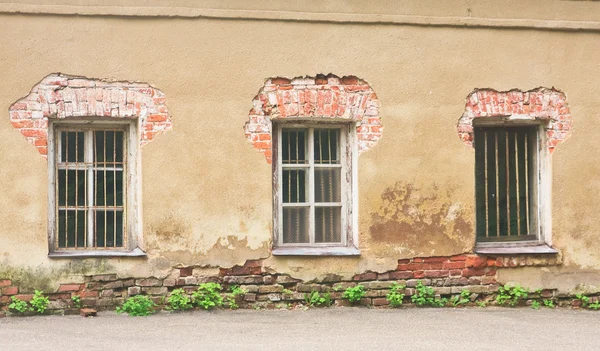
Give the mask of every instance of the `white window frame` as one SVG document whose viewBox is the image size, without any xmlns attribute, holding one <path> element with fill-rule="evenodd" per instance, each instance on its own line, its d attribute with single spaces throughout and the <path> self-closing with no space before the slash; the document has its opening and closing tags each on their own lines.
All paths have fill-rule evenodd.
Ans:
<svg viewBox="0 0 600 351">
<path fill-rule="evenodd" d="M 502 242 L 479 242 L 475 238 L 475 252 L 481 254 L 555 254 L 559 252 L 552 247 L 552 209 L 551 205 L 552 199 L 552 159 L 547 146 L 546 121 L 534 120 L 510 116 L 508 117 L 493 117 L 477 118 L 473 120 L 473 128 L 484 127 L 521 127 L 533 126 L 537 129 L 537 147 L 534 151 L 537 187 L 531 200 L 536 212 L 537 220 L 534 227 L 537 240 L 529 240 Z"/>
<path fill-rule="evenodd" d="M 141 248 L 143 243 L 142 237 L 141 206 L 141 159 L 139 151 L 140 130 L 139 119 L 126 120 L 128 119 L 117 120 L 108 118 L 94 117 L 90 118 L 82 117 L 81 118 L 57 119 L 49 119 L 48 125 L 48 239 L 49 257 L 55 258 L 90 257 L 119 257 L 123 256 L 132 257 L 147 256 Z M 109 129 L 122 128 L 125 132 L 125 141 L 127 156 L 127 160 L 125 173 L 126 177 L 124 206 L 126 210 L 125 217 L 126 226 L 123 234 L 126 247 L 114 248 L 58 248 L 57 237 L 57 182 L 56 175 L 58 156 L 57 134 L 62 128 L 87 130 L 91 128 L 100 130 L 104 128 Z"/>
<path fill-rule="evenodd" d="M 357 195 L 357 159 L 358 155 L 355 124 L 344 121 L 319 121 L 287 120 L 289 121 L 274 122 L 272 127 L 273 141 L 272 147 L 273 157 L 273 215 L 273 255 L 290 256 L 352 256 L 361 255 L 358 246 L 357 221 L 358 206 Z M 341 221 L 342 225 L 341 238 L 341 243 L 291 243 L 283 244 L 283 210 L 282 181 L 283 167 L 281 152 L 282 128 L 296 128 L 309 129 L 307 134 L 309 163 L 304 165 L 292 164 L 290 168 L 307 168 L 309 172 L 308 201 L 303 206 L 309 205 L 311 209 L 315 206 L 314 195 L 314 169 L 320 165 L 314 165 L 313 140 L 313 132 L 315 128 L 321 129 L 330 128 L 339 130 L 340 140 L 341 196 L 340 203 L 334 204 L 341 204 Z M 314 211 L 310 210 L 309 236 L 314 242 Z M 325 165 L 322 167 L 331 167 L 331 165 Z M 294 206 L 292 203 L 285 206 Z"/>
</svg>

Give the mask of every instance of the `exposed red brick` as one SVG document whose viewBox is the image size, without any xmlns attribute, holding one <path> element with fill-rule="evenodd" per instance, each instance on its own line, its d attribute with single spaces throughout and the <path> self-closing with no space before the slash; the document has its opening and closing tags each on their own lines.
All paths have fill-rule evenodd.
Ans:
<svg viewBox="0 0 600 351">
<path fill-rule="evenodd" d="M 409 271 L 397 271 L 393 272 L 390 272 L 389 274 L 389 278 L 392 280 L 407 279 L 411 279 L 414 277 L 413 272 Z"/>
<path fill-rule="evenodd" d="M 7 295 L 9 296 L 18 294 L 18 287 L 14 287 L 10 286 L 12 287 L 6 287 L 2 289 L 2 293 L 3 295 Z"/>
<path fill-rule="evenodd" d="M 457 256 L 452 256 L 449 258 L 451 262 L 452 261 L 465 261 L 467 257 L 466 255 L 455 255 Z"/>
<path fill-rule="evenodd" d="M 465 265 L 467 268 L 472 267 L 478 268 L 479 267 L 486 267 L 487 265 L 487 261 L 486 257 L 478 256 L 467 256 L 466 260 Z"/>
<path fill-rule="evenodd" d="M 482 276 L 486 275 L 486 269 L 482 268 L 467 268 L 461 271 L 463 272 L 461 273 L 463 277 Z"/>
<path fill-rule="evenodd" d="M 0 280 L 0 288 L 6 287 L 11 285 L 12 283 L 12 281 L 7 279 L 2 279 L 4 280 Z"/>
<path fill-rule="evenodd" d="M 33 294 L 18 294 L 14 296 L 16 297 L 16 298 L 21 300 L 24 301 L 28 302 L 32 300 L 33 296 Z"/>
<path fill-rule="evenodd" d="M 538 88 L 533 90 L 524 92 L 519 90 L 503 91 L 498 91 L 491 89 L 479 89 L 474 91 L 467 97 L 464 112 L 457 126 L 459 137 L 465 144 L 472 145 L 473 139 L 473 132 L 472 123 L 475 118 L 500 117 L 504 118 L 516 115 L 521 119 L 549 121 L 546 125 L 547 143 L 548 152 L 552 153 L 557 145 L 569 137 L 571 130 L 571 116 L 564 92 L 552 88 Z"/>
<path fill-rule="evenodd" d="M 192 276 L 193 272 L 193 267 L 184 267 L 179 269 L 180 275 L 180 277 L 183 277 Z"/>
<path fill-rule="evenodd" d="M 26 97 L 11 105 L 9 109 L 11 124 L 36 147 L 39 153 L 46 157 L 47 149 L 48 118 L 52 115 L 58 119 L 81 116 L 126 118 L 139 118 L 143 132 L 141 136 L 140 144 L 144 145 L 153 139 L 157 135 L 171 128 L 172 124 L 164 96 L 162 92 L 146 84 L 125 82 L 107 82 L 102 80 L 71 76 L 59 74 L 51 74 L 36 85 Z M 58 80 L 62 84 L 55 84 Z"/>
<path fill-rule="evenodd" d="M 271 81 L 272 84 L 290 84 L 291 82 L 291 80 L 287 78 L 281 77 L 275 77 L 277 78 L 272 78 Z"/>
<path fill-rule="evenodd" d="M 425 278 L 425 272 L 423 271 L 414 271 L 413 273 L 413 277 L 416 279 Z"/>
<path fill-rule="evenodd" d="M 447 270 L 427 270 L 429 271 L 424 271 L 424 277 L 431 278 L 449 277 L 449 271 Z"/>
<path fill-rule="evenodd" d="M 434 263 L 441 263 L 446 262 L 450 259 L 447 257 L 426 257 L 428 258 L 423 258 L 423 262 Z"/>
<path fill-rule="evenodd" d="M 410 262 L 410 259 L 400 259 L 399 261 L 398 259 L 398 264 L 405 264 Z"/>
<path fill-rule="evenodd" d="M 376 280 L 377 276 L 377 273 L 373 272 L 368 272 L 366 273 L 358 274 L 353 277 L 353 280 L 356 281 L 361 281 Z"/>
<path fill-rule="evenodd" d="M 271 125 L 272 120 L 296 117 L 309 118 L 339 118 L 357 122 L 358 151 L 361 152 L 374 146 L 381 137 L 383 131 L 381 121 L 379 117 L 379 100 L 369 85 L 358 79 L 351 76 L 340 79 L 334 75 L 319 75 L 315 77 L 295 78 L 291 80 L 279 77 L 268 80 L 253 100 L 253 108 L 249 111 L 248 121 L 245 125 L 245 134 L 247 138 L 259 152 L 263 153 L 269 164 L 272 160 Z M 349 85 L 343 82 L 359 84 Z"/>
<path fill-rule="evenodd" d="M 71 294 L 69 293 L 49 293 L 48 296 L 49 300 L 53 301 L 62 300 L 70 300 L 71 296 Z"/>
<path fill-rule="evenodd" d="M 75 292 L 81 290 L 79 289 L 83 289 L 84 285 L 82 284 L 61 284 L 58 290 L 58 292 Z"/>
<path fill-rule="evenodd" d="M 373 298 L 372 301 L 372 305 L 375 306 L 380 306 L 389 305 L 389 301 L 385 298 Z"/>
<path fill-rule="evenodd" d="M 443 269 L 445 269 L 452 270 L 465 268 L 465 261 L 449 261 L 451 262 L 447 262 L 443 263 L 442 268 Z"/>
</svg>

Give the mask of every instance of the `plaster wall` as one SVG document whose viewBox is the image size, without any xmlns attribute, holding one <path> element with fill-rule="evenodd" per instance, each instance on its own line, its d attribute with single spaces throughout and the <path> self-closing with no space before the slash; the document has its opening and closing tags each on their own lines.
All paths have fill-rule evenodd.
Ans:
<svg viewBox="0 0 600 351">
<path fill-rule="evenodd" d="M 142 148 L 144 250 L 148 253 L 147 259 L 124 258 L 73 260 L 47 258 L 47 162 L 10 124 L 7 112 L 0 122 L 0 220 L 0 274 L 43 279 L 50 285 L 77 278 L 78 274 L 110 271 L 121 276 L 164 276 L 174 265 L 230 267 L 250 259 L 268 258 L 264 263 L 272 269 L 306 281 L 332 272 L 348 276 L 368 270 L 381 271 L 393 269 L 401 258 L 451 255 L 471 251 L 474 243 L 474 152 L 457 137 L 456 124 L 464 109 L 465 97 L 476 87 L 504 90 L 554 86 L 565 92 L 573 118 L 573 135 L 553 153 L 553 243 L 562 253 L 563 265 L 544 269 L 552 277 L 558 273 L 576 276 L 569 281 L 600 285 L 596 272 L 600 264 L 599 223 L 595 212 L 600 206 L 600 150 L 595 129 L 598 116 L 600 35 L 593 32 L 572 32 L 517 29 L 469 28 L 247 20 L 0 14 L 0 65 L 3 69 L 0 85 L 0 111 L 5 111 L 44 76 L 56 72 L 100 78 L 146 82 L 165 93 L 174 128 Z M 367 81 L 378 95 L 384 132 L 377 146 L 359 156 L 359 258 L 271 257 L 271 167 L 245 138 L 243 128 L 254 96 L 267 78 L 279 76 L 293 77 L 331 72 L 338 75 L 355 75 Z M 537 268 L 507 271 L 501 278 L 545 285 Z"/>
</svg>

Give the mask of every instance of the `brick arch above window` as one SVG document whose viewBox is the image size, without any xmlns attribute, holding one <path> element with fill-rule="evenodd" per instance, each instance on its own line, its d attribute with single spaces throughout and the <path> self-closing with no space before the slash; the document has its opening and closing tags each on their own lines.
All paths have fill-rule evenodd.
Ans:
<svg viewBox="0 0 600 351">
<path fill-rule="evenodd" d="M 47 157 L 48 118 L 64 119 L 74 117 L 109 117 L 123 119 L 140 118 L 140 144 L 143 145 L 151 141 L 159 134 L 172 128 L 172 121 L 166 105 L 165 93 L 145 83 L 96 79 L 55 73 L 47 76 L 34 86 L 28 95 L 11 105 L 9 111 L 11 124 L 45 157 Z"/>
<path fill-rule="evenodd" d="M 374 146 L 382 136 L 383 127 L 379 115 L 379 100 L 370 85 L 365 81 L 354 76 L 345 76 L 341 78 L 331 74 L 327 76 L 321 75 L 314 77 L 299 77 L 291 79 L 279 77 L 268 79 L 253 100 L 253 107 L 249 113 L 249 119 L 244 128 L 246 136 L 256 149 L 262 152 L 270 165 L 272 156 L 272 120 L 287 119 L 357 121 L 356 132 L 359 152 L 367 150 Z"/>
<path fill-rule="evenodd" d="M 558 144 L 570 137 L 572 126 L 572 119 L 570 110 L 564 93 L 554 88 L 541 87 L 528 91 L 515 90 L 505 91 L 498 91 L 491 89 L 476 89 L 467 96 L 465 110 L 458 122 L 457 128 L 460 139 L 467 145 L 472 146 L 474 138 L 473 120 L 477 118 L 501 117 L 513 120 L 536 120 L 547 121 L 546 130 L 548 151 L 552 153 Z"/>
</svg>

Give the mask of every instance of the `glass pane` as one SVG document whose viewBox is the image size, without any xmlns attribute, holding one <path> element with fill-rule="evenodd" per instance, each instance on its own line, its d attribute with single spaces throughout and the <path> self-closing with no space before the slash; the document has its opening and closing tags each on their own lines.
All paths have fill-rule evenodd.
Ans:
<svg viewBox="0 0 600 351">
<path fill-rule="evenodd" d="M 83 210 L 76 211 L 77 220 L 76 223 L 76 235 L 77 247 L 85 247 L 86 243 L 85 239 L 86 237 L 86 211 L 84 210 Z"/>
<path fill-rule="evenodd" d="M 85 206 L 85 182 L 86 174 L 84 170 L 58 170 L 58 206 Z"/>
<path fill-rule="evenodd" d="M 341 207 L 315 207 L 315 242 L 320 243 L 341 243 Z"/>
<path fill-rule="evenodd" d="M 315 202 L 341 202 L 341 168 L 315 168 Z"/>
<path fill-rule="evenodd" d="M 59 210 L 58 213 L 58 247 L 61 248 L 65 248 L 66 246 L 66 210 Z"/>
<path fill-rule="evenodd" d="M 95 172 L 95 181 L 96 185 L 95 194 L 95 202 L 96 206 L 123 206 L 124 199 L 123 188 L 123 171 L 104 171 L 100 170 Z"/>
<path fill-rule="evenodd" d="M 115 158 L 115 132 L 113 131 L 106 131 L 105 134 L 105 158 L 106 162 L 114 162 Z"/>
<path fill-rule="evenodd" d="M 75 247 L 75 242 L 76 234 L 75 236 L 76 224 L 76 220 L 75 222 L 76 215 L 75 211 L 66 210 L 66 247 Z"/>
<path fill-rule="evenodd" d="M 116 211 L 116 224 L 115 228 L 116 234 L 116 247 L 123 247 L 123 235 L 124 231 L 123 222 L 123 213 L 122 211 L 118 211 L 117 213 Z"/>
<path fill-rule="evenodd" d="M 116 132 L 115 133 L 115 154 L 116 158 L 115 161 L 118 162 L 123 162 L 124 146 L 124 132 L 120 131 Z"/>
<path fill-rule="evenodd" d="M 309 243 L 309 207 L 283 207 L 283 243 Z"/>
<path fill-rule="evenodd" d="M 84 162 L 84 132 L 68 132 L 64 131 L 60 133 L 60 162 L 64 163 L 71 162 Z"/>
<path fill-rule="evenodd" d="M 339 164 L 339 129 L 314 129 L 314 158 L 316 164 Z"/>
<path fill-rule="evenodd" d="M 103 131 L 95 131 L 94 134 L 94 150 L 95 162 L 100 163 L 101 163 L 105 162 L 105 158 L 104 156 L 106 151 L 105 150 L 105 132 Z"/>
<path fill-rule="evenodd" d="M 307 150 L 307 129 L 282 129 L 282 140 L 281 144 L 282 160 L 283 164 L 304 164 L 308 162 L 306 158 Z"/>
<path fill-rule="evenodd" d="M 306 202 L 306 193 L 307 183 L 306 170 L 302 169 L 284 169 L 282 173 L 283 179 L 282 178 L 283 203 L 299 203 Z"/>
<path fill-rule="evenodd" d="M 106 243 L 105 237 L 106 233 L 105 232 L 105 215 L 104 211 L 97 210 L 96 212 L 95 219 L 96 223 L 95 224 L 95 236 L 96 246 L 99 247 L 105 247 L 105 241 Z"/>
</svg>

